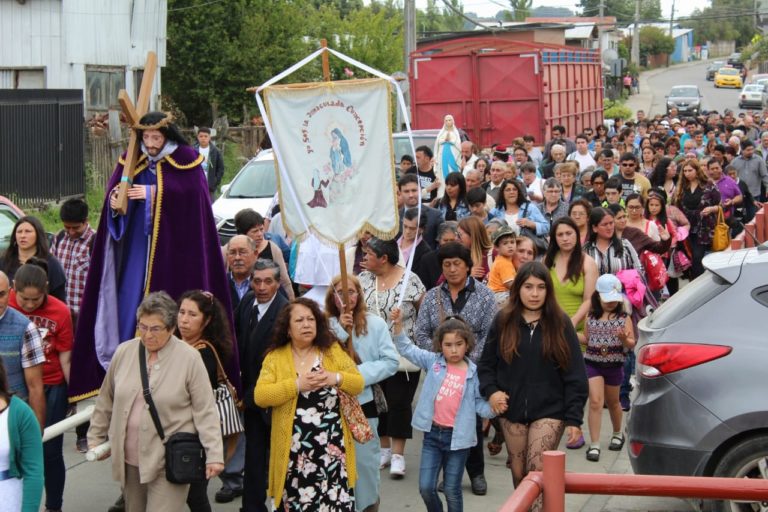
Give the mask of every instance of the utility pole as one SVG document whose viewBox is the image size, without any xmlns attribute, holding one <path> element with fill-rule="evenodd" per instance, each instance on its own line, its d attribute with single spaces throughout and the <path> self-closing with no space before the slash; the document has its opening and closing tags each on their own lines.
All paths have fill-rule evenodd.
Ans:
<svg viewBox="0 0 768 512">
<path fill-rule="evenodd" d="M 404 38 L 404 70 L 407 77 L 409 69 L 410 54 L 416 50 L 416 25 L 415 27 L 416 15 L 415 0 L 404 0 L 404 27 L 405 31 Z M 404 123 L 403 115 L 398 107 L 396 119 L 397 130 L 401 130 Z M 404 92 L 404 97 L 406 105 L 410 105 L 410 88 Z"/>
<path fill-rule="evenodd" d="M 640 43 L 639 34 L 640 26 L 639 28 L 640 14 L 640 0 L 635 0 L 635 5 L 634 28 L 632 42 L 631 60 L 636 66 L 640 67 Z"/>
<path fill-rule="evenodd" d="M 674 38 L 673 27 L 674 23 L 675 5 L 675 0 L 672 0 L 671 12 L 670 16 L 669 35 L 673 40 L 673 44 L 675 43 Z M 667 58 L 667 66 L 671 65 L 670 64 L 671 57 L 668 53 Z"/>
</svg>

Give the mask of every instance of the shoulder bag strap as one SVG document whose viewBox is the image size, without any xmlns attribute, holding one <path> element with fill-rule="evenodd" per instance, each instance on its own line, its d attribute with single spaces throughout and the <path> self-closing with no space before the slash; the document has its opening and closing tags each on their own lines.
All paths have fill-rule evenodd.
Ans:
<svg viewBox="0 0 768 512">
<path fill-rule="evenodd" d="M 199 350 L 200 348 L 207 347 L 212 351 L 216 359 L 217 363 L 217 379 L 219 383 L 228 381 L 218 354 L 216 350 L 210 342 L 201 340 L 194 347 Z"/>
<path fill-rule="evenodd" d="M 146 364 L 145 348 L 143 344 L 139 341 L 139 360 L 142 388 L 144 398 L 149 408 L 150 414 L 158 434 L 163 441 L 165 437 L 164 432 L 154 403 L 151 394 L 148 381 L 148 376 Z"/>
</svg>

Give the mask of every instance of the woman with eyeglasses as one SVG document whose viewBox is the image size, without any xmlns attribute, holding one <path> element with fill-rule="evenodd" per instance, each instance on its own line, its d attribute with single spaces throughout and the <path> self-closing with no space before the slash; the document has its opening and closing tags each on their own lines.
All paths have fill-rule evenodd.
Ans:
<svg viewBox="0 0 768 512">
<path fill-rule="evenodd" d="M 582 246 L 587 242 L 589 233 L 588 224 L 589 214 L 593 206 L 587 198 L 580 198 L 569 205 L 568 216 L 572 219 L 578 230 L 578 237 L 579 241 Z"/>
<path fill-rule="evenodd" d="M 108 440 L 111 444 L 112 477 L 121 483 L 127 511 L 182 510 L 189 492 L 189 484 L 175 484 L 166 480 L 164 444 L 153 421 L 142 391 L 140 364 L 145 364 L 152 398 L 166 439 L 179 432 L 197 433 L 206 455 L 205 477 L 209 480 L 225 469 L 219 415 L 215 404 L 209 377 L 202 359 L 196 350 L 174 335 L 178 313 L 177 305 L 166 292 L 152 292 L 143 299 L 136 312 L 138 338 L 121 343 L 115 351 L 97 398 L 88 433 L 88 447 L 92 449 Z"/>
<path fill-rule="evenodd" d="M 357 397 L 368 422 L 374 432 L 374 439 L 362 444 L 355 441 L 357 480 L 355 488 L 355 507 L 358 512 L 373 512 L 378 510 L 380 479 L 380 463 L 381 447 L 377 430 L 379 422 L 377 407 L 374 397 L 373 385 L 381 382 L 398 372 L 399 355 L 391 337 L 387 323 L 377 315 L 369 312 L 364 300 L 362 287 L 359 280 L 350 274 L 347 278 L 348 305 L 344 305 L 344 290 L 341 275 L 337 275 L 332 280 L 325 297 L 325 312 L 329 322 L 329 326 L 338 339 L 342 341 L 350 356 L 356 360 L 358 370 L 364 379 L 365 387 Z"/>
</svg>

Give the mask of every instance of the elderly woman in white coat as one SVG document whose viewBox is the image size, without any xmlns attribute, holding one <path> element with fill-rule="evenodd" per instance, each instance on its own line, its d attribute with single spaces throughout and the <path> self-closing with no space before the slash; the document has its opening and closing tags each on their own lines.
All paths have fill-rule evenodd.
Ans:
<svg viewBox="0 0 768 512">
<path fill-rule="evenodd" d="M 177 316 L 177 305 L 164 291 L 148 294 L 137 310 L 137 327 L 141 337 L 120 344 L 113 357 L 99 393 L 88 433 L 88 444 L 91 449 L 110 439 L 113 478 L 121 483 L 127 512 L 174 512 L 184 508 L 189 485 L 170 483 L 165 476 L 165 455 L 163 443 L 156 430 L 142 392 L 139 362 L 140 346 L 145 349 L 150 391 L 166 438 L 178 432 L 198 433 L 206 454 L 206 478 L 211 479 L 224 469 L 223 449 L 219 418 L 210 382 L 203 362 L 196 350 L 173 335 Z"/>
<path fill-rule="evenodd" d="M 344 308 L 342 279 L 340 275 L 333 278 L 325 298 L 325 311 L 334 334 L 345 343 L 349 343 L 349 334 L 351 332 L 354 352 L 359 360 L 357 367 L 364 379 L 365 387 L 358 399 L 374 434 L 374 439 L 364 444 L 355 443 L 357 478 L 355 489 L 355 503 L 357 512 L 377 512 L 379 507 L 380 469 L 379 470 L 381 447 L 377 431 L 378 427 L 378 416 L 372 386 L 395 374 L 398 368 L 399 356 L 391 337 L 387 323 L 376 315 L 368 312 L 360 282 L 356 277 L 349 275 L 347 281 L 349 308 Z"/>
</svg>

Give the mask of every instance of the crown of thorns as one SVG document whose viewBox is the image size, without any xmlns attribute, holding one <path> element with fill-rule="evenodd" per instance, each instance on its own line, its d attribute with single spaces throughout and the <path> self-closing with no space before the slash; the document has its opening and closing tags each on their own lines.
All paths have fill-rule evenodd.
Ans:
<svg viewBox="0 0 768 512">
<path fill-rule="evenodd" d="M 133 125 L 133 129 L 138 130 L 157 130 L 166 127 L 172 123 L 175 119 L 172 113 L 164 113 L 165 117 L 161 120 L 156 123 L 152 124 L 143 124 L 137 123 Z"/>
</svg>

